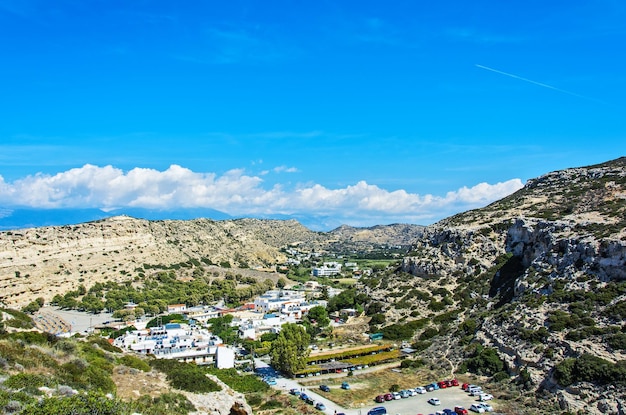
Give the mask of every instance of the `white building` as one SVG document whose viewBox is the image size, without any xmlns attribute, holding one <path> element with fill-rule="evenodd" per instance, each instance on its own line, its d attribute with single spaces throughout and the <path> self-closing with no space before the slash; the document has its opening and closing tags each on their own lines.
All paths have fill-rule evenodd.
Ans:
<svg viewBox="0 0 626 415">
<path fill-rule="evenodd" d="M 296 323 L 295 319 L 282 315 L 273 313 L 263 315 L 263 317 L 259 319 L 249 319 L 241 323 L 238 329 L 238 336 L 243 339 L 247 338 L 249 339 L 256 340 L 266 333 L 278 333 L 280 330 L 282 325 L 289 322 Z"/>
<path fill-rule="evenodd" d="M 267 313 L 278 311 L 286 305 L 290 304 L 294 305 L 298 305 L 306 301 L 306 300 L 303 294 L 299 292 L 291 290 L 270 290 L 255 299 L 254 302 L 255 311 L 266 314 Z"/>
<path fill-rule="evenodd" d="M 224 345 L 217 346 L 216 355 L 216 367 L 219 369 L 226 369 L 233 368 L 235 363 L 235 351 L 231 348 Z"/>
<path fill-rule="evenodd" d="M 341 272 L 342 265 L 337 262 L 324 262 L 321 267 L 316 267 L 312 268 L 311 274 L 316 277 L 331 276 L 340 274 Z"/>
<path fill-rule="evenodd" d="M 142 354 L 151 354 L 160 359 L 174 359 L 185 362 L 193 362 L 199 364 L 213 364 L 218 345 L 223 343 L 221 339 L 204 329 L 194 328 L 176 323 L 169 323 L 162 326 L 128 332 L 114 340 L 113 344 L 120 348 Z"/>
</svg>

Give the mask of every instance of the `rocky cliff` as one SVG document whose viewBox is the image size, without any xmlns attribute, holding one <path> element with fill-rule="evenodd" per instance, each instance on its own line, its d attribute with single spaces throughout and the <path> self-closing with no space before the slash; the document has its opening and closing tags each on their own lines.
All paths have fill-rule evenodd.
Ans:
<svg viewBox="0 0 626 415">
<path fill-rule="evenodd" d="M 390 281 L 377 287 L 370 281 L 364 288 L 377 300 L 391 299 L 386 311 L 388 323 L 427 316 L 446 340 L 435 341 L 427 352 L 434 356 L 449 358 L 459 366 L 470 352 L 457 342 L 468 342 L 450 335 L 455 330 L 436 321 L 445 321 L 446 314 L 457 316 L 456 324 L 472 320 L 476 330 L 467 334 L 484 347 L 496 347 L 511 376 L 529 376 L 535 392 L 548 391 L 559 397 L 558 402 L 561 409 L 591 413 L 617 413 L 626 401 L 623 387 L 608 393 L 606 387 L 561 387 L 553 376 L 556 366 L 565 359 L 575 359 L 583 355 L 592 355 L 621 366 L 626 358 L 623 344 L 626 290 L 626 157 L 602 164 L 553 172 L 529 181 L 524 188 L 512 195 L 486 207 L 457 215 L 426 228 L 423 236 L 404 259 L 397 273 L 388 277 Z M 394 291 L 393 285 L 404 285 L 404 293 L 412 287 L 430 293 L 430 300 L 413 303 L 411 314 L 402 310 L 402 301 L 408 298 Z M 416 330 L 415 339 L 426 339 L 425 330 Z M 418 278 L 408 284 L 407 273 Z"/>
</svg>

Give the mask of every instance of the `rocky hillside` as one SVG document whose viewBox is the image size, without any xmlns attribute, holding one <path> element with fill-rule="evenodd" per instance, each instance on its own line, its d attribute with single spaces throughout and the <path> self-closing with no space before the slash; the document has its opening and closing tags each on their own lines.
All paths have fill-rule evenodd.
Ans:
<svg viewBox="0 0 626 415">
<path fill-rule="evenodd" d="M 364 281 L 364 288 L 379 305 L 388 302 L 382 309 L 385 321 L 377 329 L 395 327 L 414 320 L 414 340 L 433 341 L 426 353 L 433 358 L 449 358 L 457 367 L 477 352 L 477 346 L 495 349 L 505 365 L 508 375 L 523 378 L 528 390 L 538 394 L 544 393 L 563 410 L 586 413 L 615 413 L 626 404 L 624 384 L 613 394 L 609 386 L 593 377 L 590 381 L 603 384 L 602 388 L 585 386 L 583 376 L 565 379 L 562 365 L 576 366 L 580 358 L 598 358 L 620 373 L 626 358 L 626 157 L 602 164 L 553 172 L 529 181 L 524 188 L 512 195 L 486 207 L 454 216 L 427 228 L 397 271 L 389 275 Z M 536 401 L 539 395 L 531 395 L 530 401 Z"/>
<path fill-rule="evenodd" d="M 0 303 L 8 307 L 20 308 L 39 296 L 49 301 L 55 294 L 64 294 L 82 284 L 88 288 L 96 282 L 113 281 L 120 282 L 132 279 L 140 268 L 159 266 L 163 268 L 190 262 L 268 272 L 272 272 L 277 264 L 285 263 L 286 257 L 282 248 L 289 246 L 299 246 L 321 252 L 331 245 L 345 248 L 343 244 L 364 249 L 379 244 L 396 245 L 413 243 L 421 233 L 421 227 L 414 225 L 394 225 L 371 228 L 357 228 L 343 227 L 328 233 L 313 232 L 295 221 L 246 219 L 215 221 L 206 219 L 161 221 L 148 221 L 119 216 L 107 219 L 70 226 L 34 228 L 0 232 Z"/>
<path fill-rule="evenodd" d="M 82 283 L 88 287 L 96 282 L 106 280 L 123 281 L 129 279 L 134 270 L 146 264 L 165 266 L 194 260 L 208 264 L 259 269 L 271 269 L 275 264 L 286 260 L 279 248 L 290 243 L 313 240 L 318 236 L 295 221 L 266 221 L 251 219 L 216 221 L 202 219 L 190 221 L 145 221 L 123 216 L 72 226 L 35 228 L 0 233 L 0 301 L 11 307 L 19 307 L 37 297 L 48 299 L 58 293 L 64 293 Z"/>
</svg>

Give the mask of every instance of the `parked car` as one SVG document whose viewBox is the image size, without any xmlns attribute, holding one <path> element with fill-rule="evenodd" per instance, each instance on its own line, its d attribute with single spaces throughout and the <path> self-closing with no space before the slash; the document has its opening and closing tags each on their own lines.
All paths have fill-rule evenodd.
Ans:
<svg viewBox="0 0 626 415">
<path fill-rule="evenodd" d="M 300 399 L 306 401 L 308 399 L 308 395 L 305 393 L 301 393 L 300 395 Z"/>
<path fill-rule="evenodd" d="M 310 397 L 307 397 L 305 401 L 307 404 L 314 405 L 315 403 L 314 399 L 313 398 L 309 396 Z"/>
<path fill-rule="evenodd" d="M 267 378 L 263 380 L 269 385 L 276 385 L 277 383 L 275 379 L 276 378 Z"/>
<path fill-rule="evenodd" d="M 441 403 L 439 399 L 435 397 L 429 398 L 427 402 L 432 405 L 440 405 Z"/>
<path fill-rule="evenodd" d="M 408 389 L 409 396 L 416 396 L 417 394 L 418 393 L 414 390 L 416 389 Z"/>
<path fill-rule="evenodd" d="M 392 392 L 392 395 L 394 400 L 398 400 L 401 399 L 401 396 L 399 392 Z"/>
<path fill-rule="evenodd" d="M 387 412 L 386 408 L 381 406 L 382 407 L 375 407 L 371 409 L 367 412 L 367 415 L 386 415 L 387 413 Z"/>
<path fill-rule="evenodd" d="M 477 404 L 477 405 L 482 407 L 485 411 L 486 412 L 493 412 L 494 410 L 492 406 L 486 403 L 482 402 L 480 403 Z"/>
<path fill-rule="evenodd" d="M 384 402 L 385 400 L 385 396 L 383 395 L 378 395 L 377 397 L 376 395 L 375 402 L 380 403 Z"/>
<path fill-rule="evenodd" d="M 323 384 L 319 386 L 320 390 L 324 391 L 325 392 L 330 392 L 330 390 L 329 386 Z"/>
<path fill-rule="evenodd" d="M 350 390 L 350 386 L 348 382 L 344 382 L 341 384 L 341 388 L 345 390 Z"/>
<path fill-rule="evenodd" d="M 457 379 L 453 379 L 451 380 L 452 386 L 459 386 L 459 383 Z"/>
<path fill-rule="evenodd" d="M 467 415 L 468 413 L 467 409 L 466 409 L 462 406 L 455 406 L 454 408 L 454 412 L 458 415 Z"/>
<path fill-rule="evenodd" d="M 435 390 L 434 386 L 431 384 L 429 384 L 424 387 L 427 392 L 430 392 Z"/>
<path fill-rule="evenodd" d="M 408 398 L 410 395 L 408 391 L 409 390 L 401 390 L 399 393 L 401 398 Z"/>
<path fill-rule="evenodd" d="M 325 405 L 321 402 L 319 402 L 315 404 L 315 408 L 321 411 L 324 411 L 326 409 Z"/>
<path fill-rule="evenodd" d="M 475 385 L 471 385 L 465 390 L 472 396 L 478 396 L 481 392 L 482 394 L 482 388 L 479 386 Z"/>
<path fill-rule="evenodd" d="M 385 401 L 390 401 L 394 399 L 393 395 L 391 393 L 388 393 L 384 394 L 384 397 Z"/>
<path fill-rule="evenodd" d="M 493 395 L 486 393 L 481 393 L 479 396 L 479 401 L 486 401 L 491 400 L 493 399 Z"/>
<path fill-rule="evenodd" d="M 485 409 L 479 404 L 473 404 L 469 407 L 469 411 L 470 410 L 474 412 L 480 413 L 484 413 L 485 411 Z"/>
<path fill-rule="evenodd" d="M 443 389 L 447 387 L 447 385 L 446 381 L 440 381 L 436 384 L 440 387 L 439 388 Z"/>
<path fill-rule="evenodd" d="M 301 391 L 295 388 L 291 388 L 289 392 L 291 395 L 298 396 L 300 395 Z"/>
<path fill-rule="evenodd" d="M 452 409 L 446 408 L 443 411 L 444 415 L 456 415 L 456 414 Z"/>
<path fill-rule="evenodd" d="M 462 387 L 462 390 L 466 391 L 467 389 L 470 385 L 469 383 L 463 383 L 461 387 Z"/>
<path fill-rule="evenodd" d="M 426 388 L 422 386 L 419 386 L 414 389 L 416 393 L 421 394 L 425 394 L 426 392 Z"/>
</svg>

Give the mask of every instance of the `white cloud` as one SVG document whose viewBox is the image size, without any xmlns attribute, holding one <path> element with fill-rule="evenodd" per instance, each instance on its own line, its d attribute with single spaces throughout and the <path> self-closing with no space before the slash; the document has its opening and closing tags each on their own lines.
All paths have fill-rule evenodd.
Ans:
<svg viewBox="0 0 626 415">
<path fill-rule="evenodd" d="M 27 206 L 37 208 L 99 208 L 106 210 L 123 207 L 136 207 L 166 209 L 201 207 L 214 209 L 238 216 L 270 215 L 274 214 L 320 216 L 331 217 L 344 223 L 359 226 L 397 222 L 416 223 L 429 223 L 436 219 L 471 208 L 479 207 L 501 198 L 521 188 L 523 183 L 518 179 L 494 184 L 483 183 L 449 192 L 443 196 L 414 194 L 403 190 L 389 191 L 362 181 L 344 188 L 330 189 L 318 184 L 307 184 L 287 191 L 280 184 L 267 189 L 261 177 L 246 174 L 243 169 L 234 169 L 220 176 L 213 173 L 198 173 L 174 164 L 164 171 L 142 168 L 135 168 L 126 172 L 112 166 L 101 167 L 88 164 L 82 167 L 72 169 L 53 175 L 36 174 L 8 183 L 0 176 L 0 203 L 6 206 Z M 280 166 L 273 170 L 287 172 L 297 170 L 291 167 Z"/>
<path fill-rule="evenodd" d="M 294 167 L 280 166 L 273 168 L 273 170 L 274 172 L 279 173 L 283 172 L 290 173 L 297 173 L 298 171 L 298 169 Z"/>
</svg>

